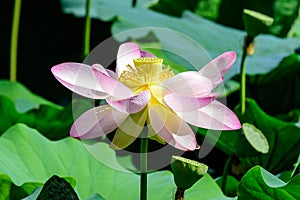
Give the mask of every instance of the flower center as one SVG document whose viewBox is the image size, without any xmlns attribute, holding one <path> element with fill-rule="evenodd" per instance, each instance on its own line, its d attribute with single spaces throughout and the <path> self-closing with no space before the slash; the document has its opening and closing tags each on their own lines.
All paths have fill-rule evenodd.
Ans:
<svg viewBox="0 0 300 200">
<path fill-rule="evenodd" d="M 137 94 L 150 88 L 151 85 L 155 85 L 158 84 L 163 81 L 174 76 L 174 74 L 171 70 L 169 66 L 165 66 L 161 63 L 163 63 L 163 59 L 157 58 L 151 58 L 145 57 L 143 58 L 136 58 L 133 60 L 135 66 L 127 65 L 127 70 L 124 70 L 120 75 L 119 80 L 125 85 L 130 88 Z"/>
</svg>

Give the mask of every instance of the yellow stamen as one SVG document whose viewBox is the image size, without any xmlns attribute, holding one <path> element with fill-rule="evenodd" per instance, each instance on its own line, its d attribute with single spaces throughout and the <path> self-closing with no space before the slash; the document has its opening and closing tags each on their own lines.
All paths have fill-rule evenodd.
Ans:
<svg viewBox="0 0 300 200">
<path fill-rule="evenodd" d="M 133 60 L 135 66 L 127 65 L 127 70 L 124 70 L 121 74 L 119 78 L 120 82 L 121 82 L 125 85 L 130 88 L 137 94 L 148 89 L 150 89 L 149 86 L 157 84 L 173 76 L 174 76 L 174 74 L 171 70 L 169 66 L 165 67 L 162 63 L 163 63 L 163 59 L 157 58 L 151 58 L 145 57 L 147 58 L 137 58 Z"/>
<path fill-rule="evenodd" d="M 145 57 L 141 58 L 136 58 L 133 60 L 135 67 L 136 67 L 147 64 L 155 64 L 162 65 L 163 61 L 163 59 L 158 58 L 154 58 Z"/>
<path fill-rule="evenodd" d="M 144 91 L 149 90 L 151 94 L 151 98 L 146 109 L 150 106 L 160 104 L 162 109 L 163 108 L 172 112 L 169 107 L 164 104 L 163 97 L 163 92 L 164 88 L 160 84 L 161 82 L 174 76 L 174 72 L 167 66 L 163 65 L 163 59 L 157 58 L 151 58 L 145 57 L 147 58 L 137 58 L 133 60 L 134 66 L 127 65 L 125 70 L 121 73 L 118 80 L 131 89 L 136 95 Z M 113 143 L 118 141 L 119 148 L 131 143 L 134 138 L 128 136 L 125 138 L 128 138 L 125 142 L 121 141 L 116 137 L 124 135 L 120 130 L 115 134 L 117 135 L 114 139 Z M 147 114 L 146 121 L 150 128 L 148 134 L 149 138 L 156 140 L 161 143 L 164 143 L 163 139 L 160 138 L 152 129 Z"/>
</svg>

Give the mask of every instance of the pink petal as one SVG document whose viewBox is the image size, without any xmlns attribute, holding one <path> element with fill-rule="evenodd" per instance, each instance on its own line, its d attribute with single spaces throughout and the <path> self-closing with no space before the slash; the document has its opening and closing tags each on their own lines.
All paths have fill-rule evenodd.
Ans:
<svg viewBox="0 0 300 200">
<path fill-rule="evenodd" d="M 149 116 L 150 124 L 153 130 L 165 141 L 171 145 L 177 148 L 185 151 L 188 150 L 194 150 L 199 147 L 194 134 L 190 127 L 181 119 L 168 109 L 165 109 L 161 104 L 156 104 L 149 107 Z"/>
<path fill-rule="evenodd" d="M 185 112 L 197 110 L 200 108 L 205 106 L 214 101 L 217 96 L 216 94 L 211 94 L 210 96 L 204 97 L 194 98 L 192 97 L 182 96 L 175 94 L 169 94 L 164 97 L 164 99 L 165 103 L 173 110 L 177 112 Z"/>
<path fill-rule="evenodd" d="M 99 70 L 98 71 L 103 73 L 108 76 L 110 76 L 106 69 L 101 65 L 99 64 L 93 64 L 92 66 L 92 70 L 93 69 Z"/>
<path fill-rule="evenodd" d="M 70 62 L 66 63 L 63 63 L 55 66 L 51 68 L 51 71 L 57 80 L 66 87 L 72 91 L 76 93 L 89 98 L 98 99 L 102 99 L 106 97 L 107 95 L 99 85 L 96 79 L 93 74 L 91 66 L 80 63 L 75 63 Z"/>
<path fill-rule="evenodd" d="M 235 130 L 241 128 L 241 125 L 239 120 L 237 117 L 231 110 L 221 103 L 216 100 L 206 106 L 194 111 L 189 112 L 177 113 L 180 117 L 188 123 L 193 125 L 196 126 L 208 129 L 219 130 Z"/>
<path fill-rule="evenodd" d="M 131 42 L 127 42 L 129 43 L 125 43 L 121 44 L 118 50 L 117 57 L 117 63 L 116 72 L 119 77 L 122 72 L 122 71 L 127 70 L 126 66 L 129 64 L 130 65 L 133 67 L 134 67 L 133 59 L 136 58 L 140 58 L 141 56 L 141 51 L 139 45 L 136 44 Z"/>
<path fill-rule="evenodd" d="M 118 79 L 118 78 L 115 72 L 111 71 L 113 70 L 106 69 L 106 71 L 110 77 L 116 80 Z"/>
<path fill-rule="evenodd" d="M 205 76 L 211 80 L 214 87 L 215 87 L 220 84 L 223 80 L 223 78 L 224 74 L 228 71 L 235 61 L 236 59 L 236 53 L 233 51 L 228 51 L 230 52 L 226 52 L 220 55 L 214 59 L 202 68 L 199 72 L 204 76 Z"/>
<path fill-rule="evenodd" d="M 76 120 L 73 124 L 71 128 L 70 133 L 71 137 L 83 139 L 90 139 L 99 137 L 103 135 L 111 132 L 116 129 L 119 125 L 123 123 L 128 115 L 128 114 L 123 113 L 116 110 L 111 107 L 112 106 L 106 105 L 101 105 L 103 106 L 96 107 L 89 110 L 84 113 L 78 118 Z"/>
<path fill-rule="evenodd" d="M 112 98 L 107 98 L 106 100 L 108 104 L 109 104 L 116 109 L 120 110 L 119 111 L 127 113 L 132 114 L 136 113 L 140 111 L 147 105 L 151 98 L 151 94 L 149 90 L 146 90 L 146 91 L 139 93 L 139 94 L 129 98 L 120 100 L 115 100 Z"/>
<path fill-rule="evenodd" d="M 92 69 L 99 70 L 97 71 L 101 72 L 106 75 L 116 80 L 117 78 L 118 80 L 116 73 L 109 69 L 104 68 L 102 65 L 98 64 L 94 64 L 93 66 L 92 64 Z"/>
<path fill-rule="evenodd" d="M 131 89 L 124 85 L 120 82 L 109 76 L 108 76 L 104 73 L 103 73 L 96 69 L 93 69 L 94 74 L 98 81 L 98 83 L 107 94 L 113 97 L 121 99 L 125 99 L 133 96 L 134 94 Z"/>
<path fill-rule="evenodd" d="M 195 71 L 191 71 L 187 72 L 184 72 L 176 75 L 164 81 L 161 85 L 164 89 L 164 95 L 171 93 L 182 96 L 195 97 L 201 97 L 208 96 L 211 92 L 212 88 L 212 84 L 210 80 L 199 73 Z"/>
<path fill-rule="evenodd" d="M 118 76 L 119 77 L 121 73 L 125 70 L 127 70 L 126 66 L 129 64 L 130 66 L 134 67 L 133 59 L 135 58 L 148 57 L 156 57 L 155 55 L 149 52 L 143 51 L 142 52 L 140 48 L 137 44 L 130 42 L 125 43 L 121 44 L 118 50 L 117 57 L 117 63 L 116 72 Z"/>
</svg>

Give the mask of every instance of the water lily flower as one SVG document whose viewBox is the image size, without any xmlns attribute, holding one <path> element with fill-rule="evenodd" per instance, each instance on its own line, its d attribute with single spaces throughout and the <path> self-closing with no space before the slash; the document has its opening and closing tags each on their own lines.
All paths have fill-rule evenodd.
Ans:
<svg viewBox="0 0 300 200">
<path fill-rule="evenodd" d="M 175 147 L 185 151 L 200 148 L 190 125 L 217 130 L 229 130 L 238 129 L 242 126 L 235 114 L 224 105 L 216 100 L 217 95 L 211 91 L 223 81 L 223 76 L 233 64 L 236 58 L 235 52 L 226 52 L 217 57 L 199 71 L 191 71 L 175 74 L 170 67 L 163 64 L 163 59 L 158 58 L 149 52 L 142 51 L 137 44 L 128 42 L 120 45 L 117 56 L 116 72 L 106 69 L 99 64 L 89 65 L 78 63 L 64 63 L 54 66 L 51 70 L 56 79 L 66 87 L 76 93 L 85 97 L 96 99 L 105 99 L 107 104 L 90 109 L 77 118 L 71 128 L 70 135 L 75 138 L 86 139 L 92 139 L 97 138 L 116 130 L 111 146 L 116 149 L 123 149 L 130 145 L 142 132 L 146 123 L 148 130 L 148 137 L 162 143 L 166 142 Z"/>
</svg>

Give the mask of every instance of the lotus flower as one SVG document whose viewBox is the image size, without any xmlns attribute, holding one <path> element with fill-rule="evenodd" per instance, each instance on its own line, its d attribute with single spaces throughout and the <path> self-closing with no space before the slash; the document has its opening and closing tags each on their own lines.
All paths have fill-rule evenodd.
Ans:
<svg viewBox="0 0 300 200">
<path fill-rule="evenodd" d="M 125 43 L 120 45 L 117 56 L 116 72 L 106 69 L 99 64 L 89 65 L 78 63 L 64 63 L 54 66 L 51 70 L 56 79 L 66 87 L 76 93 L 85 97 L 96 99 L 105 99 L 107 104 L 90 109 L 77 118 L 71 128 L 70 135 L 75 138 L 86 139 L 92 139 L 100 137 L 117 129 L 110 146 L 116 149 L 123 149 L 130 145 L 142 132 L 146 124 L 148 128 L 147 137 L 154 139 L 162 143 L 167 143 L 181 150 L 187 151 L 199 148 L 194 133 L 189 124 L 207 129 L 222 130 L 240 129 L 241 125 L 235 114 L 228 108 L 216 100 L 217 94 L 212 93 L 213 89 L 223 81 L 223 76 L 233 64 L 236 58 L 235 52 L 226 52 L 217 57 L 199 71 L 191 71 L 175 74 L 169 66 L 163 65 L 163 59 L 157 58 L 151 53 L 142 51 L 136 43 Z"/>
</svg>

